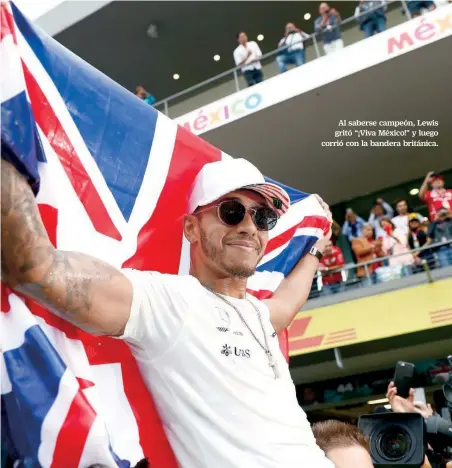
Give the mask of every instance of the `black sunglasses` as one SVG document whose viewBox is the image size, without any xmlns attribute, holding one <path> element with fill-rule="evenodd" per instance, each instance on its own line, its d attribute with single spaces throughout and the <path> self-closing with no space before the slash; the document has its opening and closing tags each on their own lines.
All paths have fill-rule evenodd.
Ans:
<svg viewBox="0 0 452 468">
<path fill-rule="evenodd" d="M 266 206 L 260 206 L 256 208 L 246 207 L 240 200 L 225 200 L 217 204 L 206 208 L 217 207 L 218 218 L 225 224 L 229 226 L 235 226 L 241 223 L 244 219 L 247 213 L 249 213 L 257 229 L 263 231 L 268 231 L 272 229 L 277 225 L 278 215 L 274 210 Z"/>
</svg>

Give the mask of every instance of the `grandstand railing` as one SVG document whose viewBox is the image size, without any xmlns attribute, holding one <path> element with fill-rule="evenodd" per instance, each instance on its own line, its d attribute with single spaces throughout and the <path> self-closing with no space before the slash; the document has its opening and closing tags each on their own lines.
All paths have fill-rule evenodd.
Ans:
<svg viewBox="0 0 452 468">
<path fill-rule="evenodd" d="M 385 283 L 407 277 L 424 273 L 426 274 L 425 281 L 433 282 L 432 270 L 436 270 L 443 267 L 452 266 L 452 262 L 448 265 L 441 265 L 438 254 L 441 247 L 447 247 L 452 249 L 452 239 L 447 239 L 446 241 L 425 246 L 394 255 L 375 258 L 369 261 L 360 263 L 352 263 L 327 271 L 318 271 L 314 280 L 309 299 L 341 294 L 347 291 L 371 287 L 375 285 Z M 390 265 L 392 259 L 414 256 L 412 255 L 418 252 L 423 252 L 427 253 L 419 264 L 408 264 Z M 323 278 L 327 275 L 340 273 L 342 280 L 332 284 L 324 284 Z M 358 278 L 357 273 L 358 268 L 364 268 L 364 276 Z M 374 269 L 370 265 L 381 265 Z"/>
<path fill-rule="evenodd" d="M 195 85 L 159 101 L 153 105 L 167 115 L 174 118 L 194 110 L 216 100 L 227 96 L 246 88 L 246 84 L 240 73 L 241 66 L 237 66 L 203 81 Z M 405 0 L 391 0 L 386 3 L 387 20 L 388 18 L 387 29 L 407 21 L 412 17 Z M 320 45 L 322 32 L 315 32 L 303 41 L 306 52 L 306 63 L 323 56 Z M 263 55 L 259 60 L 263 66 L 265 79 L 279 74 L 275 61 L 276 56 L 285 49 L 285 46 L 273 50 Z M 342 33 L 356 25 L 358 17 L 369 14 L 369 12 L 379 10 L 380 6 L 360 14 L 341 20 L 340 24 L 332 27 L 332 29 L 340 28 Z M 395 11 L 400 6 L 404 16 L 402 21 L 398 21 L 393 14 L 392 18 L 387 13 Z M 348 41 L 343 37 L 346 46 L 364 39 L 362 32 L 359 40 Z M 205 92 L 206 94 L 204 101 L 199 95 Z M 170 106 L 178 107 L 174 112 Z M 268 69 L 273 62 L 273 70 Z M 213 93 L 207 92 L 213 89 Z M 191 99 L 194 95 L 197 99 Z M 190 100 L 194 102 L 185 102 Z M 180 106 L 181 102 L 185 104 Z"/>
</svg>

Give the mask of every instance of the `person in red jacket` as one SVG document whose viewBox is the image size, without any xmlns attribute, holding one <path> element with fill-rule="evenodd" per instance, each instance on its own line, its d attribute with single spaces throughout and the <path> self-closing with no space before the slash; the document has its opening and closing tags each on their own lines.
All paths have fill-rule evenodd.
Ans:
<svg viewBox="0 0 452 468">
<path fill-rule="evenodd" d="M 322 272 L 322 280 L 323 286 L 322 291 L 326 294 L 332 294 L 344 291 L 345 287 L 343 280 L 341 271 L 336 271 L 344 265 L 344 259 L 343 254 L 340 248 L 333 245 L 331 241 L 329 241 L 325 248 L 323 257 L 319 263 L 318 270 Z"/>
<path fill-rule="evenodd" d="M 452 211 L 452 189 L 446 189 L 443 176 L 441 174 L 437 174 L 433 172 L 429 172 L 426 176 L 419 192 L 419 197 L 428 207 L 429 215 L 431 222 L 436 220 L 438 211 L 442 208 Z M 431 186 L 432 190 L 428 190 L 429 185 Z"/>
</svg>

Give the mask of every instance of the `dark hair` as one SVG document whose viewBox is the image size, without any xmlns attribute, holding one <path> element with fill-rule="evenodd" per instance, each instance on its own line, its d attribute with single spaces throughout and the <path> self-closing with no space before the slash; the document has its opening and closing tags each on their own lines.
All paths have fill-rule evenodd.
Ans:
<svg viewBox="0 0 452 468">
<path fill-rule="evenodd" d="M 401 202 L 405 202 L 408 206 L 408 201 L 406 199 L 402 198 L 403 199 L 398 199 L 395 201 L 395 205 L 399 204 Z"/>
<path fill-rule="evenodd" d="M 396 200 L 394 205 L 396 208 L 398 204 L 402 202 L 405 202 L 407 206 L 409 214 L 410 213 L 412 212 L 412 209 L 407 199 L 401 198 Z"/>
<path fill-rule="evenodd" d="M 370 453 L 368 438 L 360 432 L 357 427 L 350 424 L 334 420 L 328 420 L 315 423 L 312 427 L 312 430 L 318 446 L 327 454 L 332 449 L 345 447 L 360 446 Z"/>
<path fill-rule="evenodd" d="M 236 36 L 237 41 L 242 33 L 245 34 L 247 34 L 243 31 L 239 31 Z"/>
<path fill-rule="evenodd" d="M 387 221 L 391 225 L 393 230 L 397 229 L 396 228 L 395 225 L 389 217 L 385 217 L 381 218 L 379 223 L 381 227 L 381 223 L 384 221 Z"/>
<path fill-rule="evenodd" d="M 373 209 L 374 208 L 378 206 L 384 209 L 383 205 L 382 204 L 377 202 L 376 200 L 373 205 Z"/>
</svg>

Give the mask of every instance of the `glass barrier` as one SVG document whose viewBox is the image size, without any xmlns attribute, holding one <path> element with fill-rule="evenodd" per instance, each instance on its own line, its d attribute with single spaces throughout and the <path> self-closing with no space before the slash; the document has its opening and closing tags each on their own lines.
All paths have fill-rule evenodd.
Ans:
<svg viewBox="0 0 452 468">
<path fill-rule="evenodd" d="M 222 73 L 158 102 L 153 106 L 170 117 L 175 118 L 246 88 L 247 84 L 238 66 Z M 381 5 L 343 20 L 338 25 L 329 27 L 327 31 L 332 32 L 336 29 L 340 29 L 340 35 L 345 47 L 365 39 L 365 33 L 360 27 L 360 22 L 366 16 L 382 9 Z M 407 21 L 412 17 L 405 0 L 399 1 L 388 1 L 384 8 L 386 19 L 385 30 Z M 305 63 L 317 59 L 325 54 L 322 30 L 309 35 L 303 42 L 305 51 Z M 286 51 L 284 46 L 263 55 L 260 60 L 263 72 L 264 80 L 268 79 L 280 73 L 277 62 L 277 58 Z M 289 70 L 294 65 L 288 65 Z"/>
<path fill-rule="evenodd" d="M 432 271 L 452 266 L 452 238 L 443 242 L 432 244 L 411 250 L 407 250 L 396 255 L 379 257 L 363 263 L 345 265 L 338 268 L 331 267 L 326 271 L 322 271 L 322 265 L 318 271 L 313 282 L 308 300 L 363 288 L 368 288 L 378 284 L 385 283 L 425 272 L 427 281 L 433 282 Z"/>
</svg>

